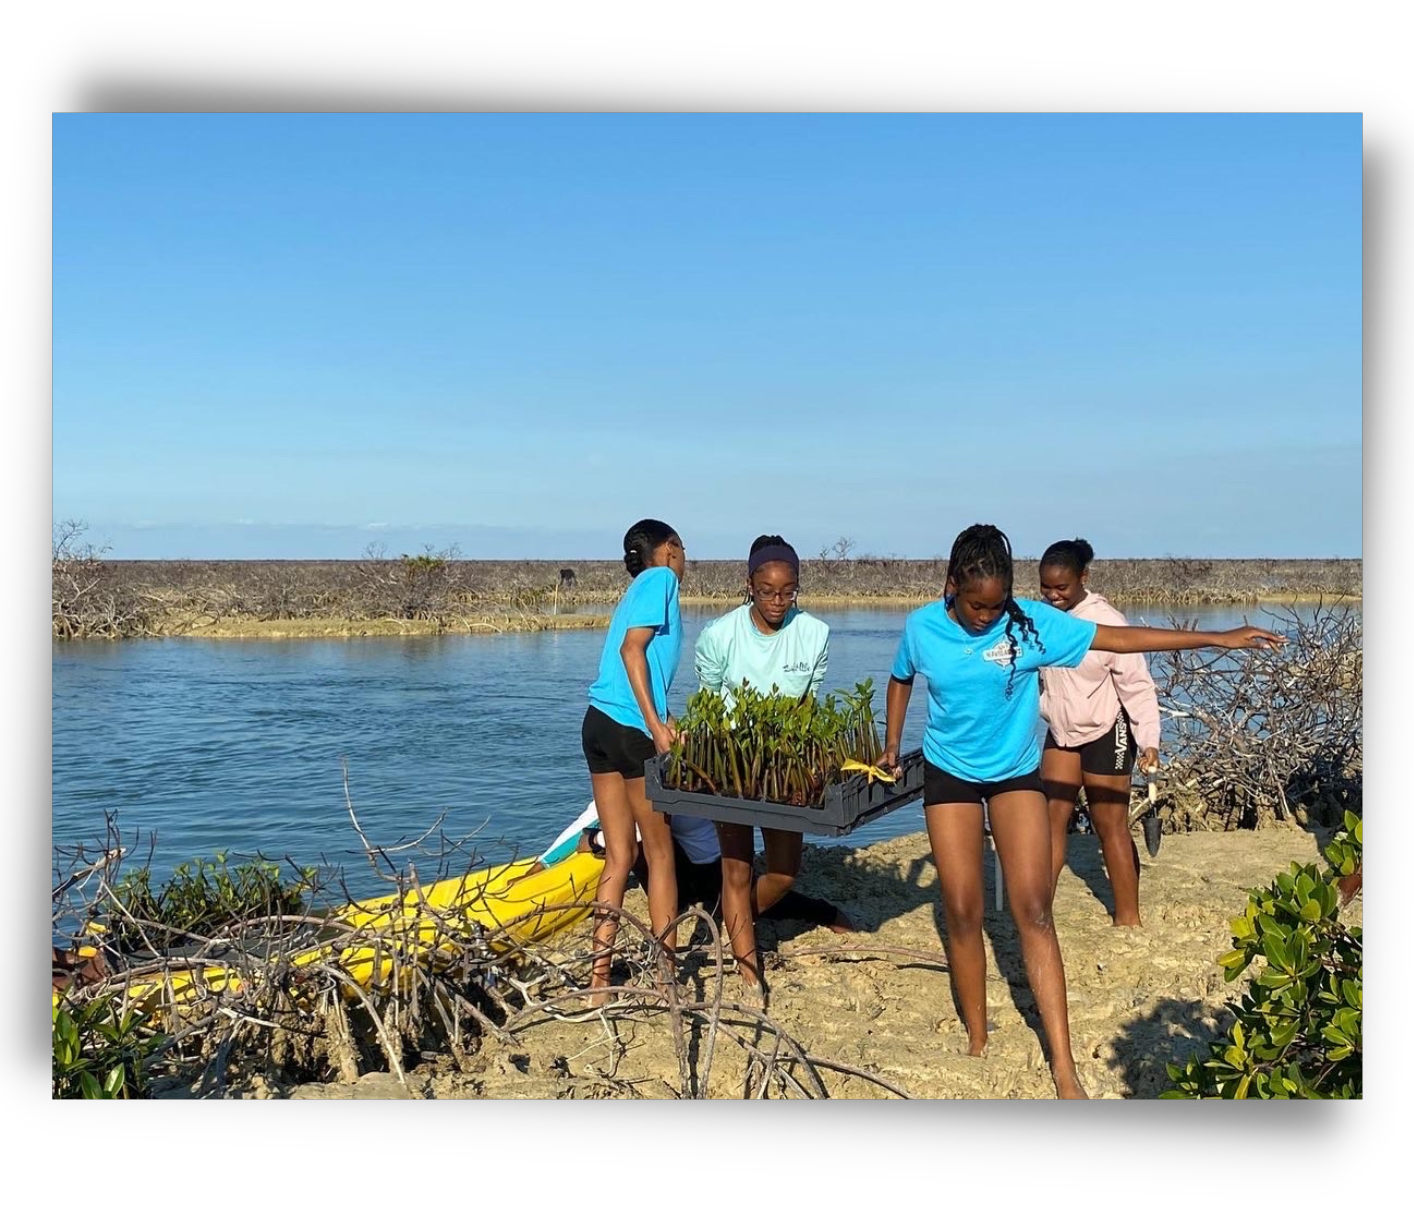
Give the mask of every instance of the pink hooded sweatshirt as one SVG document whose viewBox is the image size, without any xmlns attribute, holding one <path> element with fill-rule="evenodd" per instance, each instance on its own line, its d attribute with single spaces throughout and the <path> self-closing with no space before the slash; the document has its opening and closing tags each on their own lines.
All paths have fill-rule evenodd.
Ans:
<svg viewBox="0 0 1414 1230">
<path fill-rule="evenodd" d="M 1130 719 L 1138 749 L 1158 748 L 1160 739 L 1160 720 L 1156 688 L 1142 653 L 1119 654 L 1091 650 L 1077 668 L 1041 668 L 1041 713 L 1058 744 L 1073 749 L 1101 737 L 1115 722 L 1122 704 Z M 1127 626 L 1127 619 L 1099 594 L 1091 592 L 1068 613 L 1100 624 Z"/>
</svg>

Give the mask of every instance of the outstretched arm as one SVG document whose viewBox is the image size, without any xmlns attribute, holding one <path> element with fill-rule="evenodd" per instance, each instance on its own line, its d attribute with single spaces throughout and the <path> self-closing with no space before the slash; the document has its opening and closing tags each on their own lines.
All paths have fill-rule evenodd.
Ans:
<svg viewBox="0 0 1414 1230">
<path fill-rule="evenodd" d="M 903 683 L 891 676 L 886 695 L 886 721 L 885 748 L 878 762 L 892 771 L 897 771 L 899 754 L 905 717 L 912 689 L 912 683 Z"/>
<path fill-rule="evenodd" d="M 1130 653 L 1211 648 L 1231 649 L 1279 648 L 1286 644 L 1287 638 L 1279 633 L 1249 625 L 1237 629 L 1220 631 L 1161 629 L 1130 626 L 1097 625 L 1091 649 L 1116 653 Z"/>
</svg>

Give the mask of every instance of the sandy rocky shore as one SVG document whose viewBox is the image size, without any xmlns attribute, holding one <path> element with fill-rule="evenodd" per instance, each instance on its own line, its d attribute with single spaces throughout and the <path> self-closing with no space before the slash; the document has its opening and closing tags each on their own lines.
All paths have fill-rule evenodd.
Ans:
<svg viewBox="0 0 1414 1230">
<path fill-rule="evenodd" d="M 1053 1093 L 1013 925 L 1006 911 L 995 910 L 989 853 L 987 929 L 991 1038 L 984 1058 L 965 1056 L 965 1035 L 951 1000 L 941 941 L 942 909 L 926 837 L 921 833 L 862 848 L 807 847 L 800 888 L 842 904 L 861 929 L 850 937 L 796 924 L 762 924 L 773 1018 L 813 1056 L 872 1071 L 917 1098 L 978 1099 L 1051 1098 Z M 1074 1049 L 1082 1080 L 1093 1098 L 1150 1098 L 1166 1085 L 1165 1064 L 1199 1050 L 1228 1023 L 1223 1009 L 1238 985 L 1225 983 L 1215 959 L 1230 947 L 1228 923 L 1245 905 L 1247 888 L 1266 884 L 1291 861 L 1321 862 L 1316 834 L 1277 827 L 1260 831 L 1166 834 L 1157 859 L 1142 855 L 1142 930 L 1111 926 L 1108 884 L 1094 837 L 1072 836 L 1070 862 L 1059 886 L 1055 915 L 1066 965 Z M 471 1098 L 676 1097 L 678 1065 L 662 1014 L 617 1021 L 618 1046 L 611 1041 L 602 1020 L 546 1021 L 526 1027 L 511 1044 L 484 1038 L 468 1073 L 437 1056 L 409 1070 L 406 1086 L 388 1074 L 369 1074 L 356 1083 L 275 1087 L 258 1078 L 234 1096 L 266 1098 Z M 710 1096 L 741 1097 L 747 1062 L 742 1048 L 719 1037 L 713 1052 Z M 822 1071 L 831 1098 L 891 1097 L 886 1090 L 853 1075 Z M 936 954 L 932 962 L 894 954 L 842 951 L 852 945 L 908 948 Z M 646 917 L 646 903 L 636 890 L 625 904 Z M 1359 897 L 1345 908 L 1352 923 L 1361 921 Z"/>
</svg>

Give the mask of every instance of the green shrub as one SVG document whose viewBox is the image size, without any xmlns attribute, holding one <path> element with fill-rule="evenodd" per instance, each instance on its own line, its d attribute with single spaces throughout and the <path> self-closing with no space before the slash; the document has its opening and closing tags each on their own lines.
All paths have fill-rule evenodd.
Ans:
<svg viewBox="0 0 1414 1230">
<path fill-rule="evenodd" d="M 1207 1057 L 1193 1056 L 1183 1065 L 1167 1064 L 1171 1086 L 1159 1096 L 1169 1098 L 1362 1098 L 1362 928 L 1347 928 L 1340 920 L 1338 879 L 1361 864 L 1362 826 L 1360 817 L 1346 811 L 1343 831 L 1326 848 L 1327 869 L 1294 863 L 1267 889 L 1252 890 L 1245 913 L 1232 920 L 1233 949 L 1218 959 L 1228 981 L 1236 979 L 1256 961 L 1262 964 L 1233 1008 L 1236 1018 L 1226 1037 L 1212 1044 Z"/>
<path fill-rule="evenodd" d="M 53 1005 L 52 1097 L 56 1099 L 103 1099 L 138 1098 L 146 1096 L 145 1063 L 166 1039 L 146 1026 L 141 1015 L 133 1011 L 120 1012 L 116 996 L 100 996 L 77 1005 L 63 999 Z"/>
<path fill-rule="evenodd" d="M 1343 831 L 1337 833 L 1327 845 L 1324 852 L 1325 859 L 1338 876 L 1349 876 L 1361 867 L 1362 857 L 1362 821 L 1348 810 L 1345 814 Z"/>
<path fill-rule="evenodd" d="M 129 872 L 113 887 L 120 908 L 111 912 L 111 940 L 120 951 L 130 952 L 144 947 L 144 935 L 160 948 L 167 940 L 180 941 L 182 932 L 206 936 L 224 926 L 258 917 L 304 913 L 314 884 L 314 869 L 301 869 L 294 880 L 282 881 L 280 864 L 258 860 L 229 865 L 224 850 L 209 860 L 197 859 L 177 866 L 172 878 L 153 891 L 149 867 Z"/>
</svg>

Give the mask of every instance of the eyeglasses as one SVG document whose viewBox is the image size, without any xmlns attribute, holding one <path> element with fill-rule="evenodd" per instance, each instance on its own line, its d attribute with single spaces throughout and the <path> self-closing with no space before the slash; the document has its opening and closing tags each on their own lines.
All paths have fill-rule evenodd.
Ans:
<svg viewBox="0 0 1414 1230">
<path fill-rule="evenodd" d="M 780 599 L 788 603 L 794 601 L 798 595 L 798 588 L 795 587 L 779 591 L 762 588 L 752 588 L 750 592 L 753 597 L 765 603 L 770 603 Z"/>
</svg>

